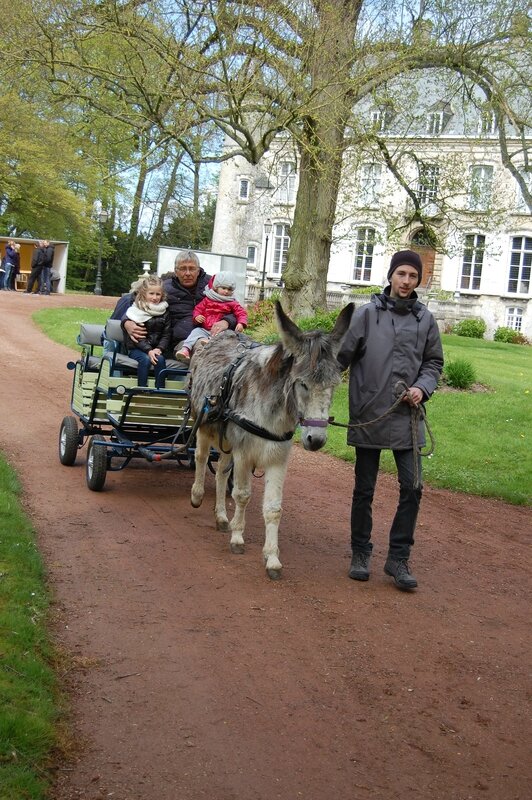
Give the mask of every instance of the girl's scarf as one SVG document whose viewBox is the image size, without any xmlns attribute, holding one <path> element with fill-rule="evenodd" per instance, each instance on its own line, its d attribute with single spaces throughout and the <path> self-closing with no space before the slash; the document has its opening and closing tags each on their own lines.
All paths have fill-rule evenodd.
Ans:
<svg viewBox="0 0 532 800">
<path fill-rule="evenodd" d="M 126 312 L 126 316 L 138 324 L 142 324 L 154 317 L 160 316 L 164 314 L 168 307 L 167 301 L 163 301 L 157 304 L 148 304 L 148 310 L 143 310 L 134 304 L 130 306 Z"/>
</svg>

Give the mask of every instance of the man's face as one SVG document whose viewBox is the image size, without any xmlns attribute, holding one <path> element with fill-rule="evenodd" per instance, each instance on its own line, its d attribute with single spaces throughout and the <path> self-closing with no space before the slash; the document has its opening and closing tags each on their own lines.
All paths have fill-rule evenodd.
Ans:
<svg viewBox="0 0 532 800">
<path fill-rule="evenodd" d="M 397 299 L 408 299 L 417 286 L 419 277 L 418 272 L 415 268 L 409 265 L 399 265 L 392 274 L 390 278 L 390 297 Z"/>
<path fill-rule="evenodd" d="M 182 285 L 187 288 L 191 288 L 194 287 L 198 279 L 199 273 L 199 269 L 193 261 L 183 261 L 175 269 L 175 274 Z"/>
</svg>

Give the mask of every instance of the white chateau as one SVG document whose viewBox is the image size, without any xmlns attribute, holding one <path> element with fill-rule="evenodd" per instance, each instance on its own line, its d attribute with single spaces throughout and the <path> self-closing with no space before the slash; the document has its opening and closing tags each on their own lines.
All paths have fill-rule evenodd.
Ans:
<svg viewBox="0 0 532 800">
<path fill-rule="evenodd" d="M 442 75 L 421 76 L 413 88 L 412 79 L 395 82 L 388 92 L 399 100 L 377 105 L 369 100 L 355 109 L 356 124 L 379 133 L 410 190 L 414 192 L 444 246 L 436 250 L 420 235 L 422 225 L 408 222 L 413 202 L 397 178 L 388 170 L 377 147 L 346 149 L 328 273 L 328 301 L 342 305 L 359 286 L 384 286 L 391 252 L 408 247 L 420 253 L 424 266 L 422 292 L 442 327 L 468 317 L 480 317 L 486 321 L 488 338 L 500 326 L 511 327 L 532 339 L 531 273 L 532 259 L 532 219 L 516 180 L 502 164 L 496 119 L 489 109 L 449 88 Z M 298 155 L 292 142 L 287 135 L 278 137 L 265 157 L 255 166 L 238 156 L 221 164 L 212 250 L 247 257 L 247 299 L 256 299 L 262 283 L 267 295 L 282 282 L 298 185 Z M 523 141 L 510 129 L 507 146 L 530 187 L 532 174 L 524 171 Z"/>
</svg>

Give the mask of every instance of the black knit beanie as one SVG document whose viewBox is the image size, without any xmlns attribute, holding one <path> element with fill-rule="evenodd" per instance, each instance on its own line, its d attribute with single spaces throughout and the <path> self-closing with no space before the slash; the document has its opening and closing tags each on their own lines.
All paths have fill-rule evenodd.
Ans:
<svg viewBox="0 0 532 800">
<path fill-rule="evenodd" d="M 397 268 L 401 265 L 408 265 L 414 267 L 418 273 L 418 280 L 417 287 L 421 283 L 422 277 L 422 270 L 423 270 L 421 258 L 416 252 L 409 250 L 403 250 L 398 252 L 397 252 L 392 256 L 387 276 L 388 281 L 390 281 L 392 275 Z"/>
</svg>

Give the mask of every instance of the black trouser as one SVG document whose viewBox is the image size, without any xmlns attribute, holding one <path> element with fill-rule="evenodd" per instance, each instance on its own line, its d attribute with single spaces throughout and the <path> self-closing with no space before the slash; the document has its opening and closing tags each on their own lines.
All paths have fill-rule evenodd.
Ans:
<svg viewBox="0 0 532 800">
<path fill-rule="evenodd" d="M 394 450 L 393 453 L 397 468 L 400 490 L 398 506 L 391 526 L 389 538 L 389 556 L 396 559 L 408 559 L 414 540 L 414 534 L 422 492 L 421 475 L 421 457 L 417 454 L 420 484 L 419 488 L 414 488 L 414 466 L 413 449 L 408 450 Z M 358 551 L 370 553 L 372 549 L 371 537 L 372 525 L 372 504 L 378 472 L 381 450 L 356 447 L 355 480 L 351 512 L 351 544 L 353 552 Z"/>
<path fill-rule="evenodd" d="M 40 291 L 40 279 L 43 268 L 42 264 L 37 266 L 33 267 L 29 276 L 27 286 L 26 292 L 31 294 L 34 284 L 37 280 L 39 289 Z"/>
</svg>

